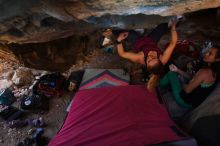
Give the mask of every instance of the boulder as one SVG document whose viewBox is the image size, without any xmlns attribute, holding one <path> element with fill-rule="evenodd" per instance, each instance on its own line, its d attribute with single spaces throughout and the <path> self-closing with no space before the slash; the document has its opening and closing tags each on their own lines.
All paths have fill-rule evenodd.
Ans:
<svg viewBox="0 0 220 146">
<path fill-rule="evenodd" d="M 26 85 L 31 83 L 33 78 L 34 78 L 33 74 L 32 73 L 29 69 L 21 67 L 22 68 L 18 68 L 15 72 L 12 78 L 12 81 L 15 85 L 20 86 Z"/>
<path fill-rule="evenodd" d="M 13 83 L 11 83 L 13 82 L 6 79 L 2 79 L 1 81 L 0 79 L 0 90 L 3 90 L 11 86 L 12 86 Z"/>
</svg>

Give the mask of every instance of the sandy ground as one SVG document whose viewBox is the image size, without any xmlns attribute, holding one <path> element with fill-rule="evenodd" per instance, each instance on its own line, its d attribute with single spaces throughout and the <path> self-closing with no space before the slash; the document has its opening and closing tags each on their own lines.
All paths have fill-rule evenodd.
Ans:
<svg viewBox="0 0 220 146">
<path fill-rule="evenodd" d="M 125 68 L 123 67 L 130 68 L 138 68 L 139 66 L 131 63 L 125 60 L 120 58 L 114 54 L 110 54 L 103 52 L 99 49 L 97 49 L 90 52 L 86 55 L 82 54 L 78 54 L 77 59 L 78 60 L 69 70 L 64 73 L 65 76 L 68 76 L 72 71 L 85 68 Z M 47 137 L 50 139 L 52 139 L 60 129 L 67 114 L 66 109 L 73 96 L 74 93 L 66 93 L 61 97 L 55 97 L 50 100 L 50 108 L 48 112 L 40 115 L 35 114 L 31 113 L 27 113 L 27 118 L 34 117 L 42 117 L 45 121 L 46 125 L 44 128 L 45 132 L 44 132 L 43 136 Z M 207 38 L 211 38 L 216 41 L 220 42 L 219 38 L 215 36 L 219 36 L 219 29 L 218 25 L 213 25 L 206 21 L 202 18 L 198 19 L 200 20 L 194 19 L 194 21 L 189 20 L 189 21 L 182 24 L 178 28 L 179 37 L 183 39 L 188 39 L 203 42 Z M 21 128 L 15 129 L 11 129 L 6 127 L 3 121 L 0 121 L 0 130 L 1 128 L 0 137 L 0 146 L 15 146 L 19 142 L 24 140 L 24 138 L 31 136 L 32 127 L 28 126 Z M 12 63 L 1 61 L 0 68 L 0 79 L 4 78 L 2 77 L 3 73 L 11 70 L 15 70 L 19 66 Z M 160 45 L 165 44 L 167 40 L 168 36 L 166 36 L 161 40 Z M 136 76 L 138 83 L 141 76 Z M 198 24 L 202 24 L 202 26 L 198 26 Z M 200 23 L 204 21 L 206 23 Z M 208 33 L 212 31 L 214 33 Z"/>
</svg>

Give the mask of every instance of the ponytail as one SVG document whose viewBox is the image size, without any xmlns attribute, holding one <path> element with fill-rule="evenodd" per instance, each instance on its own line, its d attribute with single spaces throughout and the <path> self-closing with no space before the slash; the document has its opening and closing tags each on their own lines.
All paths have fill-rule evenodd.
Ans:
<svg viewBox="0 0 220 146">
<path fill-rule="evenodd" d="M 154 64 L 156 65 L 149 67 L 148 65 L 147 68 L 150 73 L 152 73 L 150 78 L 148 82 L 147 83 L 147 88 L 150 92 L 151 91 L 158 85 L 159 78 L 163 70 L 164 66 L 160 60 L 158 60 L 157 64 Z"/>
<path fill-rule="evenodd" d="M 150 92 L 151 91 L 158 85 L 159 78 L 159 75 L 152 74 L 148 82 L 147 83 L 147 88 Z"/>
</svg>

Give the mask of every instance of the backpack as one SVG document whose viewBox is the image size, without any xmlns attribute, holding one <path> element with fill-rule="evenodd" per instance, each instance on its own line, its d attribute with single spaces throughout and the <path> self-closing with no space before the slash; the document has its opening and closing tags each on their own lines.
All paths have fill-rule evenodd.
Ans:
<svg viewBox="0 0 220 146">
<path fill-rule="evenodd" d="M 66 80 L 64 76 L 63 76 L 59 73 L 51 73 L 53 74 L 48 74 L 41 77 L 37 83 L 33 86 L 33 94 L 38 95 L 43 95 L 47 97 L 60 96 L 62 96 L 64 87 L 65 85 Z"/>
<path fill-rule="evenodd" d="M 181 54 L 183 54 L 189 57 L 197 58 L 199 54 L 201 47 L 200 45 L 191 41 L 187 40 L 178 40 L 176 45 L 175 47 L 175 51 L 176 51 Z M 164 46 L 166 46 L 165 49 L 169 44 L 169 43 Z"/>
<path fill-rule="evenodd" d="M 15 98 L 13 93 L 12 92 L 10 88 L 6 88 L 8 89 L 5 89 L 1 91 L 0 92 L 0 104 L 8 105 L 8 106 L 12 104 L 12 103 L 16 101 L 16 98 Z"/>
<path fill-rule="evenodd" d="M 37 110 L 48 110 L 49 108 L 49 104 L 48 100 L 45 96 L 39 95 L 34 95 L 30 96 L 24 96 L 21 100 L 20 107 L 24 110 L 28 110 L 32 111 Z"/>
</svg>

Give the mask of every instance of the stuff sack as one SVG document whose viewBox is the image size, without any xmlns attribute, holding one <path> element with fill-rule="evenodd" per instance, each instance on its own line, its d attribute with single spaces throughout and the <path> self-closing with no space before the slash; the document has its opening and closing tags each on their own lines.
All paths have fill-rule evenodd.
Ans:
<svg viewBox="0 0 220 146">
<path fill-rule="evenodd" d="M 43 95 L 47 97 L 60 96 L 62 96 L 64 87 L 65 85 L 66 80 L 64 76 L 63 76 L 59 73 L 51 73 L 53 74 L 48 74 L 41 77 L 37 83 L 33 86 L 33 94 L 38 95 Z"/>
<path fill-rule="evenodd" d="M 201 48 L 200 44 L 192 42 L 193 41 L 187 40 L 178 40 L 175 48 L 175 51 L 179 52 L 178 53 L 186 55 L 186 56 L 195 58 L 198 57 L 200 52 Z M 169 43 L 168 42 L 165 46 L 165 48 L 168 47 Z"/>
<path fill-rule="evenodd" d="M 20 107 L 24 110 L 28 110 L 32 111 L 37 110 L 47 110 L 49 109 L 49 105 L 48 98 L 42 95 L 33 95 L 31 96 L 24 96 L 21 100 Z"/>
<path fill-rule="evenodd" d="M 14 95 L 11 90 L 12 89 L 7 88 L 7 89 L 0 91 L 0 104 L 7 105 L 9 106 L 10 105 L 15 101 L 16 101 L 16 99 Z"/>
</svg>

